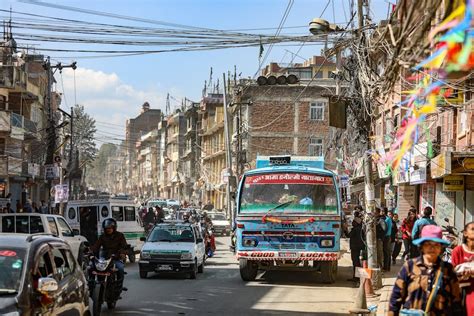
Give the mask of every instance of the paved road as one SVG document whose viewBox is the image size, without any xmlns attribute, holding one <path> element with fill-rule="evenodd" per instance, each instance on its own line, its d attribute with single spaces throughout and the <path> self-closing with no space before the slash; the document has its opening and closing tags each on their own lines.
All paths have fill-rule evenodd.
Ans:
<svg viewBox="0 0 474 316">
<path fill-rule="evenodd" d="M 339 265 L 338 281 L 330 286 L 318 283 L 315 277 L 307 273 L 283 272 L 266 273 L 253 282 L 246 283 L 241 280 L 237 262 L 232 253 L 228 251 L 229 237 L 217 238 L 218 251 L 215 256 L 207 261 L 204 274 L 199 274 L 197 280 L 191 280 L 181 276 L 165 276 L 149 275 L 148 279 L 139 279 L 137 264 L 127 264 L 125 285 L 130 290 L 122 294 L 123 299 L 118 302 L 116 311 L 110 312 L 103 308 L 105 315 L 159 315 L 163 314 L 176 315 L 346 315 L 356 292 L 353 283 L 346 281 L 351 275 L 350 262 L 346 253 Z"/>
</svg>

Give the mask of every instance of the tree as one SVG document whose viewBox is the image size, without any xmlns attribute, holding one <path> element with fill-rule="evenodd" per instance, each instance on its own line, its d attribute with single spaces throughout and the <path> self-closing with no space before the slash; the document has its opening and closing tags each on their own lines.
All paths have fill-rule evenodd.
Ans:
<svg viewBox="0 0 474 316">
<path fill-rule="evenodd" d="M 90 115 L 86 113 L 83 105 L 76 105 L 73 109 L 73 129 L 72 142 L 73 150 L 72 157 L 70 157 L 70 151 L 69 142 L 66 146 L 66 156 L 71 167 L 74 166 L 75 160 L 78 164 L 79 169 L 86 164 L 90 164 L 94 161 L 97 151 L 95 140 L 95 131 L 96 133 L 95 120 Z"/>
<path fill-rule="evenodd" d="M 95 159 L 88 170 L 87 175 L 87 182 L 92 186 L 96 188 L 105 188 L 107 183 L 104 183 L 107 177 L 106 172 L 108 161 L 110 157 L 114 157 L 117 153 L 117 146 L 111 143 L 108 143 L 101 145 L 99 150 Z"/>
</svg>

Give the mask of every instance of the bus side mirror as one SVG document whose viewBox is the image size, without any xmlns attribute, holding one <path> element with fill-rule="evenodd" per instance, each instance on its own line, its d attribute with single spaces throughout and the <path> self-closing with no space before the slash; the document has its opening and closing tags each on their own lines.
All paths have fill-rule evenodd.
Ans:
<svg viewBox="0 0 474 316">
<path fill-rule="evenodd" d="M 75 236 L 79 236 L 80 235 L 80 231 L 78 229 L 74 229 L 72 230 L 73 232 L 74 237 Z"/>
</svg>

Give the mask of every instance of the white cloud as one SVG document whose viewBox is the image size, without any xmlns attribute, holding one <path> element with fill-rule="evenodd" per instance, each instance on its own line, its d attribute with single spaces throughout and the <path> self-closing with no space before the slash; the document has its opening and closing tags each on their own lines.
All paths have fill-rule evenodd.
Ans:
<svg viewBox="0 0 474 316">
<path fill-rule="evenodd" d="M 145 101 L 149 102 L 152 108 L 159 108 L 164 109 L 166 100 L 166 92 L 160 91 L 160 85 L 157 83 L 151 87 L 141 88 L 137 88 L 125 82 L 115 73 L 107 73 L 97 70 L 82 68 L 78 68 L 75 72 L 75 85 L 74 82 L 74 71 L 70 69 L 64 69 L 62 76 L 64 86 L 62 106 L 64 108 L 74 105 L 74 91 L 76 94 L 78 103 L 84 106 L 87 113 L 96 119 L 98 131 L 102 134 L 109 133 L 120 134 L 124 139 L 125 131 L 125 121 L 129 118 L 135 118 L 140 112 L 141 106 Z M 57 88 L 59 91 L 63 90 L 61 79 L 57 74 Z M 174 96 L 179 95 L 175 89 L 171 89 Z"/>
</svg>

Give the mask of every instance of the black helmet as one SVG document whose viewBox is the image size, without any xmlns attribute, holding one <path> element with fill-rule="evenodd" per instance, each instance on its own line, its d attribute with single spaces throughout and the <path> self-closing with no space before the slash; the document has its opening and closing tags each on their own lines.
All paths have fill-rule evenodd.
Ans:
<svg viewBox="0 0 474 316">
<path fill-rule="evenodd" d="M 153 207 L 149 207 L 148 210 L 150 212 L 154 212 L 154 208 Z"/>
<path fill-rule="evenodd" d="M 106 218 L 102 223 L 102 228 L 104 229 L 112 227 L 114 230 L 114 232 L 117 228 L 117 223 L 115 219 L 111 218 Z"/>
</svg>

